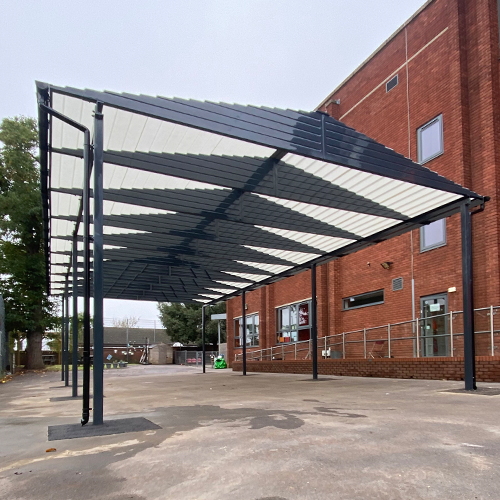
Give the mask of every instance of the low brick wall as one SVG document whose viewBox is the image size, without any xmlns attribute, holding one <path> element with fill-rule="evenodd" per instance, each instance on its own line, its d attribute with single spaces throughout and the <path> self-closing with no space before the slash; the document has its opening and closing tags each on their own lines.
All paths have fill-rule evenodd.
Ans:
<svg viewBox="0 0 500 500">
<path fill-rule="evenodd" d="M 452 380 L 463 380 L 464 374 L 464 357 L 436 357 L 434 358 L 407 358 L 375 359 L 336 359 L 318 360 L 318 373 L 325 375 L 393 378 L 409 379 Z M 312 361 L 308 360 L 286 361 L 247 361 L 247 372 L 280 373 L 312 374 Z M 484 382 L 500 382 L 500 356 L 477 356 L 476 361 L 476 371 L 477 381 Z M 242 371 L 242 361 L 232 361 L 232 367 L 233 371 Z"/>
</svg>

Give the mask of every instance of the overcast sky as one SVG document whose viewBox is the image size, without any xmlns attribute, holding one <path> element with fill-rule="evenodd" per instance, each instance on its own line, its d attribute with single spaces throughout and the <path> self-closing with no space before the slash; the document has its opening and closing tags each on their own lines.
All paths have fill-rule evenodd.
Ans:
<svg viewBox="0 0 500 500">
<path fill-rule="evenodd" d="M 0 5 L 0 118 L 17 115 L 36 116 L 35 79 L 56 85 L 240 103 L 308 110 L 312 110 L 371 53 L 423 4 L 425 0 L 113 0 L 90 0 L 77 2 L 72 0 L 1 0 Z M 156 304 L 114 300 L 105 304 L 105 317 L 139 316 L 144 319 L 156 319 Z"/>
</svg>

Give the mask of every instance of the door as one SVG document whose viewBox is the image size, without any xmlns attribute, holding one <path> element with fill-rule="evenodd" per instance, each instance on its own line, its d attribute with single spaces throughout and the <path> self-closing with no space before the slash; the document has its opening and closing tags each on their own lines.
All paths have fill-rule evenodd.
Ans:
<svg viewBox="0 0 500 500">
<path fill-rule="evenodd" d="M 449 356 L 449 344 L 447 306 L 447 293 L 423 297 L 421 299 L 421 352 L 423 357 L 444 356 Z"/>
</svg>

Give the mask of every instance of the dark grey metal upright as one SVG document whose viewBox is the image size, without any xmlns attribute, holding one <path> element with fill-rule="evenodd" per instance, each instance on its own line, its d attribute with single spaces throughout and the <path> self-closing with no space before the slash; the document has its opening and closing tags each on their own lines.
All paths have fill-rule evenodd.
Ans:
<svg viewBox="0 0 500 500">
<path fill-rule="evenodd" d="M 207 372 L 206 371 L 205 362 L 205 356 L 206 348 L 205 339 L 206 321 L 205 306 L 202 306 L 202 365 L 203 373 Z"/>
<path fill-rule="evenodd" d="M 90 182 L 91 166 L 90 133 L 87 129 L 84 133 L 84 181 L 82 202 L 83 224 L 83 266 L 84 270 L 83 291 L 83 403 L 81 424 L 84 425 L 88 423 L 90 415 L 90 406 L 89 402 L 90 398 L 90 236 L 89 232 L 90 228 Z"/>
<path fill-rule="evenodd" d="M 65 310 L 64 312 L 65 303 L 64 294 L 61 297 L 61 381 L 64 381 L 65 373 L 65 368 L 64 370 L 65 362 Z"/>
<path fill-rule="evenodd" d="M 312 353 L 312 362 L 313 378 L 314 380 L 318 379 L 318 358 L 317 335 L 317 309 L 316 286 L 316 264 L 311 264 L 311 292 L 312 296 L 311 303 L 311 314 L 312 318 L 311 327 Z"/>
<path fill-rule="evenodd" d="M 461 225 L 462 247 L 462 265 L 463 287 L 463 310 L 464 332 L 464 378 L 466 390 L 476 390 L 475 351 L 474 324 L 473 293 L 472 243 L 471 213 L 469 203 L 464 203 L 461 208 Z"/>
<path fill-rule="evenodd" d="M 73 349 L 72 356 L 72 397 L 78 397 L 78 392 L 77 388 L 78 386 L 78 258 L 77 260 L 78 252 L 78 240 L 76 232 L 73 235 L 72 264 L 72 340 Z"/>
<path fill-rule="evenodd" d="M 245 291 L 243 291 L 242 294 L 242 344 L 243 352 L 242 350 L 243 361 L 242 359 L 243 367 L 243 375 L 246 375 L 246 308 L 245 295 Z"/>
<path fill-rule="evenodd" d="M 66 279 L 66 284 L 64 297 L 65 305 L 65 366 L 65 386 L 69 386 L 69 274 Z"/>
<path fill-rule="evenodd" d="M 93 272 L 94 309 L 93 328 L 93 378 L 94 382 L 93 391 L 93 425 L 103 425 L 103 371 L 104 367 L 103 358 L 103 260 L 103 124 L 102 103 L 97 101 L 94 116 L 94 163 L 93 167 L 94 177 L 94 205 Z"/>
</svg>

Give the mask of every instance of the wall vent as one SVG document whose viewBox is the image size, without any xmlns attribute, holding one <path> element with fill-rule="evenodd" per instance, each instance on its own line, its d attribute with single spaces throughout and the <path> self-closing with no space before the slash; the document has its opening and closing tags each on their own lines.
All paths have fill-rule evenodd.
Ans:
<svg viewBox="0 0 500 500">
<path fill-rule="evenodd" d="M 403 279 L 404 278 L 400 277 L 392 280 L 392 290 L 394 291 L 398 291 L 403 289 Z"/>
<path fill-rule="evenodd" d="M 398 85 L 398 75 L 396 75 L 386 83 L 386 92 L 387 92 L 391 91 L 394 87 Z"/>
</svg>

